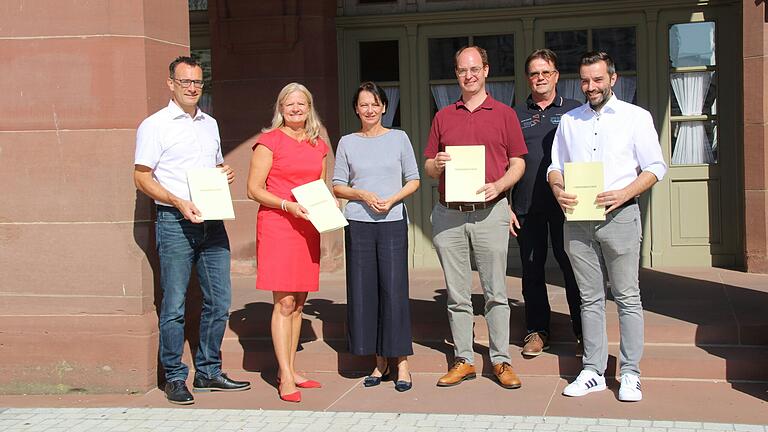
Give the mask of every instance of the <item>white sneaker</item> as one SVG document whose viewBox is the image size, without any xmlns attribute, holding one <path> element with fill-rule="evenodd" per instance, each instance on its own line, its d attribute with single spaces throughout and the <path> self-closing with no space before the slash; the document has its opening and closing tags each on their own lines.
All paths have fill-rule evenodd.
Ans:
<svg viewBox="0 0 768 432">
<path fill-rule="evenodd" d="M 621 384 L 618 397 L 620 401 L 631 402 L 642 400 L 641 382 L 639 376 L 630 373 L 626 373 L 621 376 Z"/>
<path fill-rule="evenodd" d="M 605 378 L 590 370 L 583 369 L 574 381 L 566 386 L 563 391 L 563 395 L 574 397 L 583 396 L 589 393 L 605 390 L 606 386 Z"/>
</svg>

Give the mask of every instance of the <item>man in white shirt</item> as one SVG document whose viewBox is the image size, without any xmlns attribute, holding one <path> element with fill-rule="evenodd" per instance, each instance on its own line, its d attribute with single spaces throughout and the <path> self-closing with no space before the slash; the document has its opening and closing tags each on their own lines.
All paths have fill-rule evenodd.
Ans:
<svg viewBox="0 0 768 432">
<path fill-rule="evenodd" d="M 618 310 L 620 329 L 620 367 L 621 385 L 618 398 L 623 401 L 638 401 L 642 399 L 639 363 L 642 356 L 644 340 L 644 324 L 638 277 L 642 227 L 637 197 L 663 178 L 667 170 L 651 115 L 648 111 L 618 99 L 611 90 L 617 79 L 614 62 L 605 52 L 590 52 L 583 55 L 580 62 L 581 89 L 587 97 L 588 103 L 562 116 L 552 147 L 552 163 L 548 169 L 548 182 L 561 208 L 566 211 L 578 204 L 578 196 L 564 192 L 563 170 L 565 162 L 585 162 L 598 161 L 603 163 L 605 191 L 598 195 L 595 204 L 605 207 L 606 221 L 566 222 L 564 229 L 565 248 L 574 270 L 582 301 L 581 310 L 584 350 L 583 369 L 576 379 L 563 390 L 565 396 L 579 396 L 606 389 L 604 373 L 607 366 L 608 352 L 605 312 L 605 280 L 609 281 Z"/>
<path fill-rule="evenodd" d="M 223 160 L 217 123 L 214 119 L 196 108 L 203 90 L 203 72 L 199 64 L 191 57 L 179 57 L 170 64 L 167 82 L 172 98 L 168 105 L 143 121 L 137 132 L 134 179 L 137 188 L 154 200 L 157 205 L 156 237 L 160 264 L 160 282 L 163 293 L 159 319 L 159 357 L 165 373 L 165 393 L 168 400 L 176 404 L 190 404 L 195 401 L 185 384 L 189 368 L 181 361 L 184 343 L 184 315 L 186 294 L 193 264 L 197 268 L 203 301 L 200 323 L 200 339 L 194 356 L 195 374 L 193 385 L 195 391 L 236 391 L 250 388 L 250 382 L 232 380 L 222 373 L 220 348 L 228 318 L 231 300 L 230 249 L 228 238 L 223 222 L 219 220 L 202 221 L 200 212 L 191 200 L 187 180 L 187 170 L 194 168 L 210 168 L 219 167 L 227 174 L 230 184 L 234 179 L 234 172 Z"/>
</svg>

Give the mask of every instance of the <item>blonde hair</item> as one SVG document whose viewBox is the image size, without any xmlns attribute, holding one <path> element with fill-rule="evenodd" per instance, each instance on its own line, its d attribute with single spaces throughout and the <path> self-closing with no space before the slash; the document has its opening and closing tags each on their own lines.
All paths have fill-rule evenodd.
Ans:
<svg viewBox="0 0 768 432">
<path fill-rule="evenodd" d="M 274 106 L 274 113 L 271 125 L 270 127 L 262 129 L 262 133 L 270 132 L 285 125 L 285 121 L 281 111 L 281 107 L 287 97 L 294 92 L 301 92 L 306 98 L 309 106 L 309 110 L 305 124 L 305 132 L 309 141 L 315 146 L 317 143 L 317 139 L 320 135 L 323 125 L 315 109 L 312 96 L 308 89 L 300 83 L 293 82 L 288 84 L 282 89 L 278 95 L 277 100 Z"/>
</svg>

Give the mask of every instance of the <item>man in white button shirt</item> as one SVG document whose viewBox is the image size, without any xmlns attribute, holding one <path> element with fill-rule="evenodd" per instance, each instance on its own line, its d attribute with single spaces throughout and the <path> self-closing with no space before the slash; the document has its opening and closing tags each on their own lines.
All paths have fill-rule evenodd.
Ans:
<svg viewBox="0 0 768 432">
<path fill-rule="evenodd" d="M 564 229 L 565 248 L 572 264 L 582 299 L 581 310 L 584 350 L 583 369 L 577 378 L 563 390 L 565 396 L 579 396 L 606 389 L 604 374 L 607 366 L 608 352 L 605 312 L 605 280 L 609 281 L 618 310 L 620 329 L 620 385 L 619 399 L 623 401 L 638 401 L 642 399 L 639 363 L 642 356 L 644 340 L 644 324 L 638 277 L 642 227 L 637 197 L 663 178 L 667 170 L 651 115 L 648 111 L 618 99 L 611 90 L 617 79 L 614 62 L 605 52 L 590 52 L 583 55 L 580 62 L 581 88 L 589 102 L 563 115 L 554 139 L 552 150 L 552 163 L 548 169 L 548 182 L 558 202 L 564 211 L 572 209 L 579 197 L 564 191 L 563 169 L 565 162 L 603 162 L 605 191 L 597 195 L 596 205 L 605 207 L 606 221 L 566 222 Z"/>
<path fill-rule="evenodd" d="M 228 238 L 223 222 L 219 220 L 203 221 L 199 218 L 201 213 L 191 201 L 187 180 L 187 170 L 194 168 L 210 168 L 219 167 L 227 174 L 230 184 L 234 179 L 234 171 L 224 163 L 216 120 L 196 108 L 203 91 L 203 72 L 199 64 L 191 57 L 179 57 L 170 64 L 167 84 L 172 96 L 167 106 L 144 120 L 137 131 L 134 179 L 137 188 L 154 200 L 157 205 L 157 246 L 160 262 L 160 282 L 163 293 L 159 319 L 159 357 L 165 372 L 165 393 L 168 400 L 176 404 L 190 404 L 195 401 L 185 384 L 189 368 L 181 361 L 184 343 L 184 314 L 187 289 L 193 264 L 197 267 L 203 302 L 200 323 L 200 339 L 194 356 L 195 374 L 193 385 L 195 391 L 235 391 L 249 389 L 250 382 L 231 380 L 222 372 L 220 348 L 228 318 L 231 300 L 230 249 Z"/>
</svg>

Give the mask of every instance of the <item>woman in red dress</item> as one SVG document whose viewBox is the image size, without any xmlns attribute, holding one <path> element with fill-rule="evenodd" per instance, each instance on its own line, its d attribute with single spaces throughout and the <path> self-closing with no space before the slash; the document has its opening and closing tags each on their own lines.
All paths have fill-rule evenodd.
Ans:
<svg viewBox="0 0 768 432">
<path fill-rule="evenodd" d="M 290 189 L 325 177 L 325 162 L 329 147 L 320 137 L 322 125 L 314 108 L 311 93 L 302 84 L 292 83 L 285 86 L 278 95 L 271 127 L 263 129 L 254 146 L 247 185 L 249 198 L 260 204 L 257 219 L 257 289 L 273 291 L 274 306 L 271 321 L 271 332 L 278 365 L 278 393 L 283 401 L 300 402 L 301 394 L 298 388 L 318 388 L 321 384 L 298 374 L 294 367 L 302 318 L 302 310 L 308 294 L 318 290 L 319 280 L 320 236 L 308 219 L 306 209 L 297 203 Z"/>
</svg>

